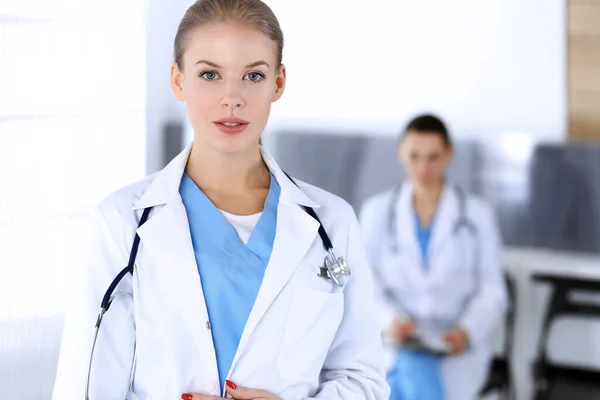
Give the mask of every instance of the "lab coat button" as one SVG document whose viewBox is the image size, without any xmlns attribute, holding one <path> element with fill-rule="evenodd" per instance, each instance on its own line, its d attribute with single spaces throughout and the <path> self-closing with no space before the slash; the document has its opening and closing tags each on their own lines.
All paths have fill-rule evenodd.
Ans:
<svg viewBox="0 0 600 400">
<path fill-rule="evenodd" d="M 205 325 L 207 327 L 205 328 L 209 330 L 211 329 L 211 325 L 210 321 L 207 321 Z"/>
</svg>

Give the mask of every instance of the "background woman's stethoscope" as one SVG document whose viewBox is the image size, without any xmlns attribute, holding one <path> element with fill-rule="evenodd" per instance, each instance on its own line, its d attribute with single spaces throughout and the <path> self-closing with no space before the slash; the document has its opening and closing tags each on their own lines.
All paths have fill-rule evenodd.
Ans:
<svg viewBox="0 0 600 400">
<path fill-rule="evenodd" d="M 387 233 L 391 252 L 395 255 L 400 254 L 400 240 L 397 227 L 397 205 L 402 185 L 398 185 L 393 190 L 388 207 L 387 216 Z M 475 223 L 468 218 L 468 210 L 466 196 L 460 187 L 456 186 L 452 186 L 457 196 L 458 201 L 459 213 L 458 217 L 454 223 L 452 233 L 453 237 L 457 237 L 462 229 L 465 229 L 471 237 L 476 238 L 480 235 Z M 399 302 L 392 290 L 387 287 L 386 280 L 381 277 L 377 268 L 373 268 L 375 278 L 379 281 L 384 293 L 384 296 L 393 302 Z M 474 268 L 474 274 L 477 274 L 477 268 Z"/>
<path fill-rule="evenodd" d="M 457 195 L 459 208 L 459 215 L 453 226 L 453 236 L 456 236 L 460 233 L 461 229 L 466 229 L 469 234 L 475 238 L 478 234 L 478 230 L 476 226 L 468 217 L 468 213 L 466 197 L 461 188 L 457 186 L 451 186 Z M 389 204 L 388 213 L 388 221 L 387 231 L 391 246 L 391 249 L 394 254 L 400 253 L 400 248 L 397 227 L 397 204 L 400 192 L 402 186 L 400 185 L 393 190 Z"/>
<path fill-rule="evenodd" d="M 313 208 L 305 206 L 303 206 L 304 210 L 319 223 L 318 232 L 327 253 L 324 260 L 323 266 L 319 267 L 319 271 L 318 276 L 331 280 L 338 286 L 343 287 L 344 283 L 344 276 L 351 276 L 351 271 L 343 257 L 336 257 L 334 252 L 332 243 L 324 227 Z M 128 273 L 133 275 L 134 266 L 140 242 L 140 236 L 136 233 L 130 254 L 128 265 L 117 275 L 109 286 L 104 295 L 101 304 L 100 312 L 96 321 L 94 338 L 88 367 L 85 394 L 85 399 L 89 400 L 89 392 L 91 373 L 93 358 L 100 326 L 104 315 L 108 310 L 115 297 L 113 293 L 115 289 L 120 282 Z M 130 372 L 130 376 L 128 386 L 128 394 L 132 390 L 137 354 L 137 350 L 134 343 L 134 355 Z M 152 207 L 145 208 L 139 221 L 138 230 L 147 220 Z M 297 186 L 296 182 L 286 173 L 284 172 L 289 179 Z"/>
</svg>

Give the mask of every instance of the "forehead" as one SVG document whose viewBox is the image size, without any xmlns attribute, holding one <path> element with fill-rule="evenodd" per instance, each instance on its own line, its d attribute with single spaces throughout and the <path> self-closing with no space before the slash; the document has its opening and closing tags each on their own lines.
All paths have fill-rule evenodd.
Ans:
<svg viewBox="0 0 600 400">
<path fill-rule="evenodd" d="M 433 132 L 414 132 L 408 131 L 403 141 L 404 145 L 412 152 L 437 152 L 444 151 L 446 148 L 443 138 L 440 135 Z"/>
<path fill-rule="evenodd" d="M 225 67 L 237 67 L 245 65 L 261 60 L 268 62 L 273 68 L 276 58 L 277 47 L 274 41 L 257 29 L 247 24 L 227 22 L 211 24 L 196 28 L 189 33 L 186 42 L 186 51 L 184 57 L 185 61 L 193 63 L 201 59 L 210 61 Z"/>
</svg>

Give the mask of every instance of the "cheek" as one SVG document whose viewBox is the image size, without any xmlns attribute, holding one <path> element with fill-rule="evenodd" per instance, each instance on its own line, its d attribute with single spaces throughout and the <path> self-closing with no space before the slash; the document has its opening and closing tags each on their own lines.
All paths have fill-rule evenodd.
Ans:
<svg viewBox="0 0 600 400">
<path fill-rule="evenodd" d="M 256 101 L 262 103 L 268 102 L 269 103 L 272 101 L 275 90 L 273 87 L 272 83 L 268 82 L 264 82 L 260 84 L 254 84 L 250 85 L 247 89 L 247 95 L 250 101 L 250 97 Z"/>
<path fill-rule="evenodd" d="M 432 164 L 432 170 L 434 170 L 437 172 L 441 172 L 444 170 L 445 164 L 440 159 Z"/>
<path fill-rule="evenodd" d="M 214 109 L 219 106 L 219 99 L 218 94 L 216 91 L 206 87 L 207 85 L 197 85 L 186 88 L 186 100 L 188 112 L 191 118 L 198 119 L 198 117 L 208 117 L 211 113 L 214 113 Z"/>
<path fill-rule="evenodd" d="M 264 87 L 257 87 L 251 88 L 247 91 L 245 96 L 246 104 L 246 108 L 252 110 L 254 113 L 266 116 L 268 116 L 272 102 L 273 98 L 273 93 L 267 85 Z M 260 115 L 256 115 L 257 117 Z"/>
<path fill-rule="evenodd" d="M 407 166 L 409 174 L 414 176 L 416 175 L 420 175 L 422 168 L 421 169 L 418 163 L 413 161 L 414 162 L 410 162 Z"/>
</svg>

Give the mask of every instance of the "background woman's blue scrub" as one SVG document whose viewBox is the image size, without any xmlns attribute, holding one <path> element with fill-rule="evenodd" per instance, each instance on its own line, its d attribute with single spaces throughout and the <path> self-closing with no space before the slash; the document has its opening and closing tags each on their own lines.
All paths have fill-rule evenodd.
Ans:
<svg viewBox="0 0 600 400">
<path fill-rule="evenodd" d="M 439 356 L 423 352 L 401 348 L 397 350 L 394 366 L 387 376 L 391 389 L 390 400 L 444 400 L 444 394 Z M 414 211 L 415 233 L 420 246 L 423 263 L 423 268 L 428 268 L 429 254 L 429 246 L 432 233 L 433 218 L 428 226 L 424 226 L 421 222 L 415 209 Z"/>
</svg>

